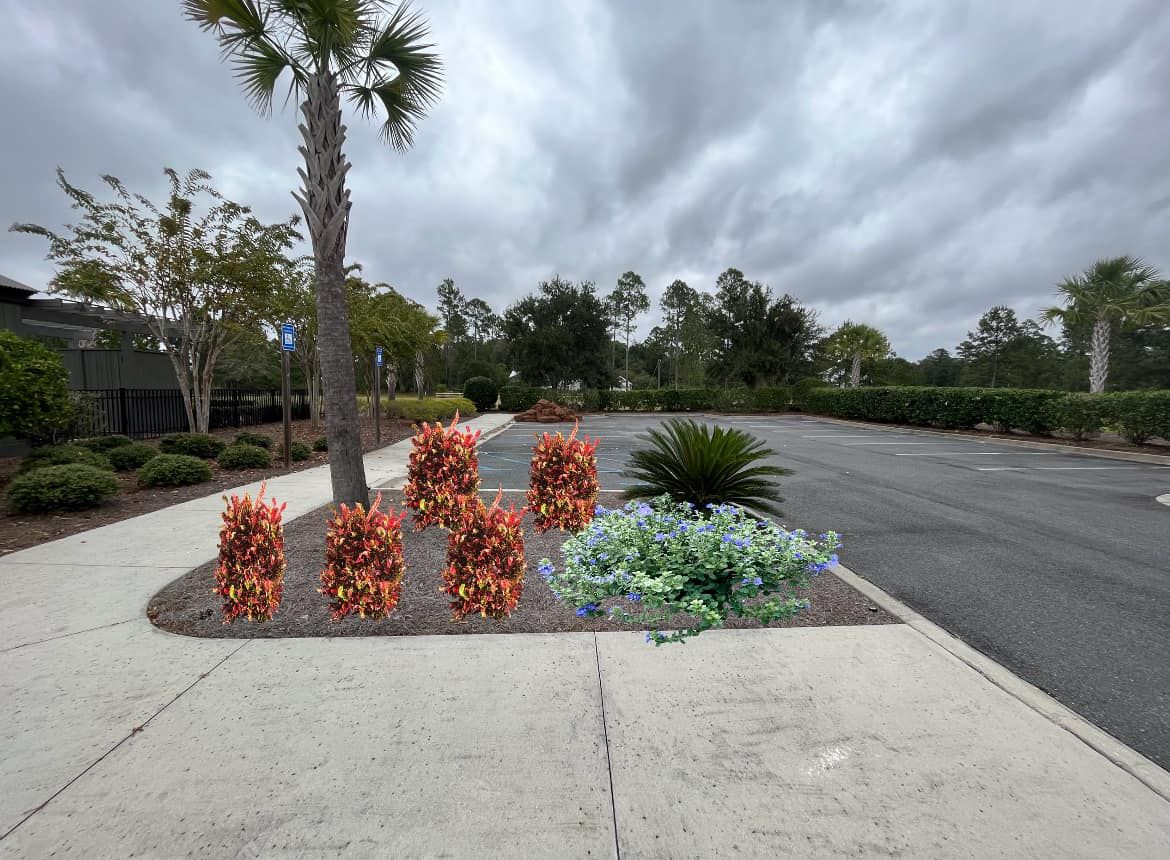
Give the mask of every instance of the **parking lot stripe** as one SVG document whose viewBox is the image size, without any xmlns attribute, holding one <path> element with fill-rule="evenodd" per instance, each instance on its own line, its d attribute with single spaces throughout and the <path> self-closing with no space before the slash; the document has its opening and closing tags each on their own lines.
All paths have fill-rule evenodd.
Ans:
<svg viewBox="0 0 1170 860">
<path fill-rule="evenodd" d="M 1061 452 L 1012 451 L 1014 452 L 911 452 L 899 453 L 895 452 L 892 456 L 905 457 L 952 456 L 1007 456 L 1011 455 L 1034 456 L 1051 456 L 1056 455 Z"/>
<path fill-rule="evenodd" d="M 946 441 L 936 441 L 932 442 L 852 442 L 842 443 L 846 446 L 863 446 L 867 445 L 876 446 L 892 446 L 915 445 L 949 445 L 953 443 Z"/>
<path fill-rule="evenodd" d="M 804 434 L 801 438 L 811 439 L 824 438 L 862 439 L 874 439 L 874 434 L 859 435 L 851 434 L 827 433 L 829 434 Z"/>
</svg>

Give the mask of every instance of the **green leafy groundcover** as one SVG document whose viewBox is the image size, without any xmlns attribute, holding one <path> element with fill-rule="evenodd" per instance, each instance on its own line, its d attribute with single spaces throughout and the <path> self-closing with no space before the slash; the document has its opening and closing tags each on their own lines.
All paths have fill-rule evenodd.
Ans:
<svg viewBox="0 0 1170 860">
<path fill-rule="evenodd" d="M 575 606 L 578 617 L 603 616 L 652 628 L 645 638 L 656 645 L 686 639 L 722 625 L 729 616 L 754 618 L 762 624 L 791 616 L 809 605 L 796 597 L 793 589 L 808 585 L 808 578 L 837 563 L 838 534 L 830 531 L 815 537 L 800 529 L 789 531 L 772 522 L 753 517 L 743 509 L 732 505 L 708 505 L 705 512 L 662 496 L 651 503 L 633 502 L 615 511 L 598 506 L 591 526 L 564 543 L 565 566 L 559 572 L 549 559 L 543 559 L 537 569 L 558 598 Z M 688 627 L 667 631 L 657 629 L 668 623 L 677 623 L 680 615 L 693 619 Z"/>
</svg>

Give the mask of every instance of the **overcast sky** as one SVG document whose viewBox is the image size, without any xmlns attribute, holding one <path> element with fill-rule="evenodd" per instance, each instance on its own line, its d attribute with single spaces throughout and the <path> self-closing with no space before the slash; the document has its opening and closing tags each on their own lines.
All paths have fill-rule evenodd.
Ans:
<svg viewBox="0 0 1170 860">
<path fill-rule="evenodd" d="M 435 285 L 446 275 L 499 310 L 553 274 L 595 281 L 604 292 L 629 268 L 642 274 L 655 302 L 674 277 L 707 290 L 729 265 L 815 307 L 828 327 L 848 317 L 882 327 L 898 353 L 915 360 L 937 346 L 953 347 L 989 306 L 1003 303 L 1030 317 L 1051 300 L 1055 281 L 1105 255 L 1135 254 L 1167 271 L 1170 263 L 1170 4 L 1163 0 L 920 2 L 728 0 L 577 0 L 427 0 L 421 3 L 446 66 L 446 91 L 404 156 L 381 145 L 375 128 L 349 116 L 353 209 L 348 252 L 367 275 L 433 307 Z M 298 139 L 292 107 L 263 119 L 248 108 L 211 37 L 184 20 L 177 0 L 0 0 L 0 224 L 30 221 L 58 227 L 70 214 L 53 177 L 58 164 L 83 188 L 109 172 L 148 196 L 162 192 L 162 167 L 207 169 L 223 192 L 273 221 L 294 213 Z M 0 272 L 37 287 L 53 275 L 40 239 L 0 231 Z"/>
</svg>

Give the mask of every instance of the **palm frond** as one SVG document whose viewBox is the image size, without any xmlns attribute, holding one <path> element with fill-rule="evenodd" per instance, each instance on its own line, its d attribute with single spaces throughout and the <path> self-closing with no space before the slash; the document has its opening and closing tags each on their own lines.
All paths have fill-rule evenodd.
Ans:
<svg viewBox="0 0 1170 860">
<path fill-rule="evenodd" d="M 690 420 L 670 419 L 659 429 L 651 429 L 644 438 L 650 447 L 633 451 L 629 468 L 622 473 L 636 482 L 622 493 L 627 498 L 648 498 L 667 494 L 677 501 L 689 502 L 702 511 L 709 504 L 735 504 L 747 508 L 776 514 L 780 513 L 775 503 L 782 501 L 774 478 L 790 474 L 789 470 L 760 462 L 776 453 L 755 437 L 740 430 L 709 426 Z"/>
</svg>

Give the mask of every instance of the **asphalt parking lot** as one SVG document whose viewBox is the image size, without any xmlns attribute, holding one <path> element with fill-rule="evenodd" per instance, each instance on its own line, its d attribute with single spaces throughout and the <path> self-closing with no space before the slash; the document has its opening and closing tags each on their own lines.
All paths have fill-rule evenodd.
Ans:
<svg viewBox="0 0 1170 860">
<path fill-rule="evenodd" d="M 844 534 L 841 562 L 1165 767 L 1170 767 L 1170 509 L 1155 498 L 1170 491 L 1170 467 L 1019 447 L 995 442 L 856 427 L 799 415 L 700 418 L 736 426 L 762 438 L 778 453 L 775 461 L 796 471 L 783 481 L 787 524 L 819 531 L 832 528 Z M 534 432 L 565 430 L 567 425 L 516 424 L 483 446 L 479 463 L 484 488 L 525 489 Z M 602 489 L 617 490 L 628 483 L 619 475 L 641 432 L 663 420 L 661 415 L 589 415 L 581 430 L 601 440 L 598 453 Z"/>
</svg>

